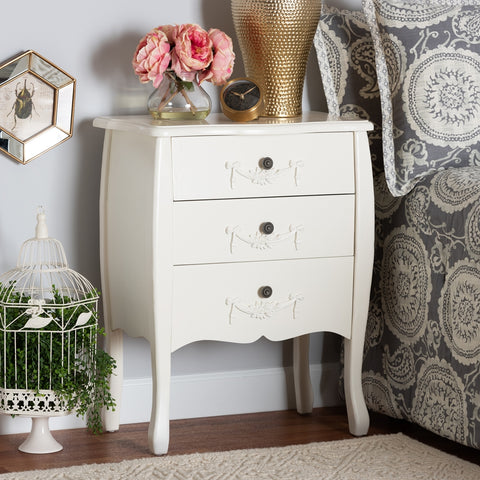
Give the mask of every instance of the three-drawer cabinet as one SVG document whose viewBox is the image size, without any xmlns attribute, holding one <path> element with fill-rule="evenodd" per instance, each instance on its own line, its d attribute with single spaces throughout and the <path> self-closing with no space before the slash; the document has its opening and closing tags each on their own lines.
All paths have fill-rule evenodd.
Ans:
<svg viewBox="0 0 480 480">
<path fill-rule="evenodd" d="M 303 413 L 313 408 L 308 359 L 308 333 L 323 331 L 335 332 L 345 337 L 345 390 L 350 431 L 356 435 L 367 434 L 369 420 L 361 388 L 361 365 L 373 259 L 374 211 L 373 188 L 367 134 L 372 125 L 365 121 L 330 120 L 326 114 L 310 112 L 297 119 L 281 120 L 265 119 L 243 124 L 229 121 L 218 113 L 201 122 L 155 123 L 146 116 L 98 117 L 93 124 L 105 129 L 100 211 L 102 285 L 107 347 L 117 362 L 117 375 L 110 380 L 113 396 L 119 396 L 122 379 L 122 332 L 149 340 L 152 353 L 153 399 L 148 444 L 156 455 L 168 451 L 169 429 L 170 353 L 194 341 L 209 340 L 248 343 L 263 336 L 274 341 L 294 338 L 294 377 L 298 410 Z M 110 431 L 118 429 L 118 412 L 107 412 L 105 428 Z"/>
</svg>

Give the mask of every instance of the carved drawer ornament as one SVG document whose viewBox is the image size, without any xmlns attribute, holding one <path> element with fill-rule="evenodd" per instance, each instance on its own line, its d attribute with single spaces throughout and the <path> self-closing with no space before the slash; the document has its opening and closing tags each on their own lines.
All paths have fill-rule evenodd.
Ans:
<svg viewBox="0 0 480 480">
<path fill-rule="evenodd" d="M 303 225 L 294 226 L 290 224 L 288 232 L 274 234 L 266 234 L 260 231 L 250 234 L 242 232 L 242 226 L 227 226 L 225 230 L 226 234 L 230 236 L 230 253 L 234 253 L 235 248 L 239 242 L 243 242 L 250 246 L 252 249 L 263 250 L 269 249 L 281 243 L 291 239 L 295 247 L 295 251 L 299 249 L 300 241 L 300 234 L 304 229 Z"/>
<path fill-rule="evenodd" d="M 296 186 L 300 186 L 299 169 L 304 166 L 304 162 L 300 160 L 296 161 L 292 159 L 289 163 L 288 167 L 282 168 L 274 168 L 266 169 L 259 166 L 254 169 L 246 170 L 241 169 L 241 163 L 237 161 L 233 162 L 226 162 L 225 168 L 230 171 L 230 188 L 233 190 L 236 186 L 238 176 L 243 177 L 255 185 L 263 186 L 274 183 L 281 177 L 290 172 L 293 174 L 293 178 Z"/>
<path fill-rule="evenodd" d="M 229 323 L 231 326 L 235 311 L 238 311 L 248 316 L 253 319 L 264 320 L 271 317 L 281 310 L 287 308 L 292 307 L 292 320 L 296 320 L 296 312 L 297 302 L 303 300 L 304 296 L 301 294 L 290 294 L 287 300 L 282 301 L 266 300 L 264 299 L 255 301 L 251 303 L 247 303 L 238 298 L 226 298 L 225 302 L 228 307 L 229 305 Z"/>
</svg>

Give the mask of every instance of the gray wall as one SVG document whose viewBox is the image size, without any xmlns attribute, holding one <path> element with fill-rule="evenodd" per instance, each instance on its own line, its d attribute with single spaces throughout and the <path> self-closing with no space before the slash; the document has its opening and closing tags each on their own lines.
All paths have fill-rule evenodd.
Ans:
<svg viewBox="0 0 480 480">
<path fill-rule="evenodd" d="M 129 2 L 122 0 L 83 0 L 79 2 L 24 0 L 20 3 L 3 1 L 0 52 L 0 62 L 31 48 L 77 78 L 74 137 L 24 166 L 0 154 L 0 273 L 14 267 L 21 243 L 34 235 L 36 207 L 42 204 L 46 209 L 50 235 L 63 243 L 71 267 L 89 278 L 96 286 L 100 287 L 98 240 L 98 206 L 103 132 L 92 127 L 92 119 L 101 115 L 143 113 L 150 88 L 139 83 L 131 68 L 131 59 L 138 40 L 156 25 L 191 22 L 222 29 L 235 38 L 229 0 L 194 0 Z M 289 363 L 290 345 L 261 340 L 251 345 L 234 345 L 206 342 L 190 345 L 175 353 L 172 367 L 174 375 L 274 367 Z M 151 371 L 148 345 L 143 339 L 128 339 L 126 343 L 126 378 L 147 377 Z M 320 76 L 313 51 L 310 58 L 304 95 L 304 109 L 321 110 L 325 108 L 320 82 Z M 313 338 L 312 363 L 336 360 L 339 342 L 334 336 L 318 334 Z M 331 4 L 343 7 L 360 8 L 360 0 L 331 0 Z M 235 41 L 237 56 L 234 76 L 243 75 L 241 54 Z M 208 84 L 207 88 L 214 102 L 213 110 L 218 111 L 218 89 Z M 1 103 L 1 108 L 12 108 Z"/>
</svg>

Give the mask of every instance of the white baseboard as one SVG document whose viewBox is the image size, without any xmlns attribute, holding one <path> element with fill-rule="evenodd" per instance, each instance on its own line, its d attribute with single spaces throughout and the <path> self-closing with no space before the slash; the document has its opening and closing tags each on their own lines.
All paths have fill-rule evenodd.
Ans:
<svg viewBox="0 0 480 480">
<path fill-rule="evenodd" d="M 171 382 L 170 419 L 190 418 L 284 410 L 295 407 L 293 380 L 291 368 L 272 368 L 241 371 L 234 371 L 193 375 L 173 376 Z M 150 420 L 152 389 L 151 377 L 138 379 L 125 379 L 123 387 L 120 420 L 120 424 L 148 422 Z M 314 408 L 337 405 L 342 403 L 338 395 L 338 380 L 340 368 L 338 363 L 311 364 L 310 371 L 314 393 Z M 0 434 L 20 433 L 29 432 L 31 427 L 30 418 L 12 417 L 0 414 Z M 72 415 L 50 418 L 50 430 L 77 428 L 85 428 L 85 421 Z"/>
</svg>

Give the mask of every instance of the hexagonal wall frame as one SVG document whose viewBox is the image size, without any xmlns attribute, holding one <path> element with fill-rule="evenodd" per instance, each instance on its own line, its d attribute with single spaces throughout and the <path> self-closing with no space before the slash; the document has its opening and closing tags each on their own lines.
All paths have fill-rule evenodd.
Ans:
<svg viewBox="0 0 480 480">
<path fill-rule="evenodd" d="M 74 78 L 34 51 L 30 50 L 0 65 L 0 150 L 19 162 L 25 164 L 71 137 L 73 133 L 73 127 L 75 92 L 76 82 Z"/>
</svg>

